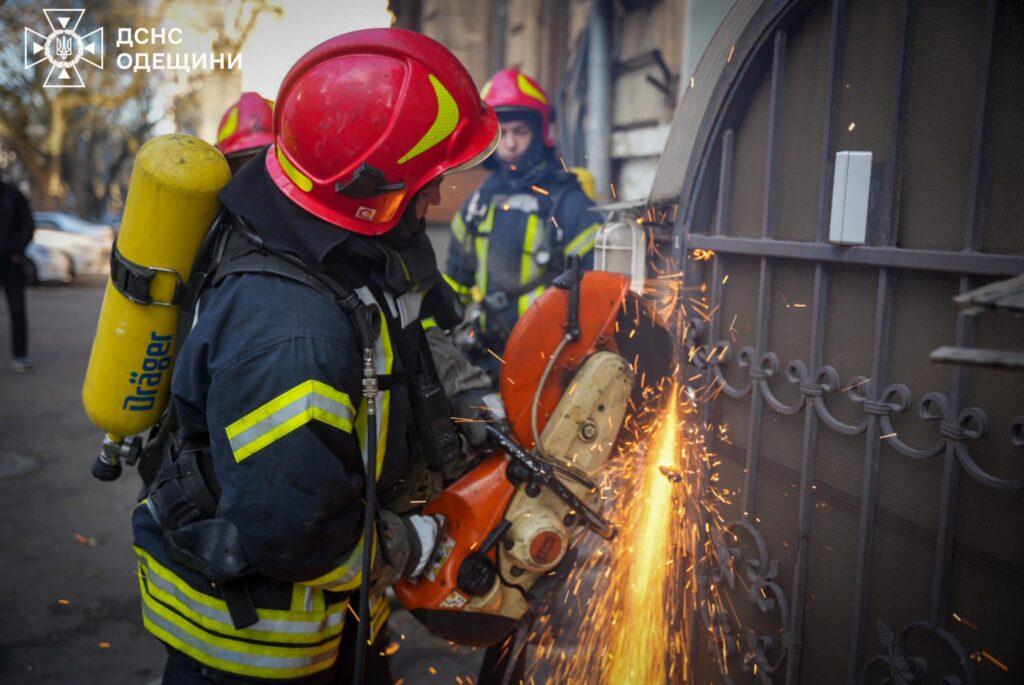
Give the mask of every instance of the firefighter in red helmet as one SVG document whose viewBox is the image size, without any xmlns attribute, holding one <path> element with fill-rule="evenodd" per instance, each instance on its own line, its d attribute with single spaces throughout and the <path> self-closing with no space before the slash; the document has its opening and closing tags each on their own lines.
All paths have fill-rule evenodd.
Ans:
<svg viewBox="0 0 1024 685">
<path fill-rule="evenodd" d="M 451 221 L 452 234 L 445 273 L 469 308 L 469 315 L 474 323 L 461 337 L 468 348 L 476 352 L 474 359 L 496 376 L 499 356 L 516 321 L 559 273 L 570 255 L 580 255 L 584 269 L 593 266 L 593 248 L 600 221 L 578 179 L 556 155 L 552 135 L 553 110 L 548 96 L 535 80 L 514 67 L 497 72 L 481 91 L 485 101 L 497 112 L 503 134 L 495 155 L 486 164 L 495 171 L 468 199 Z"/>
<path fill-rule="evenodd" d="M 464 66 L 442 45 L 422 35 L 398 29 L 373 29 L 336 36 L 311 50 L 294 65 L 282 83 L 273 113 L 273 143 L 237 173 L 220 196 L 224 207 L 192 325 L 178 355 L 172 381 L 172 399 L 180 427 L 153 483 L 132 516 L 145 627 L 169 649 L 164 683 L 339 682 L 350 675 L 357 625 L 348 606 L 360 596 L 379 598 L 387 584 L 421 575 L 446 522 L 416 511 L 440 487 L 463 442 L 480 439 L 457 434 L 439 379 L 443 374 L 426 343 L 422 317 L 452 320 L 423 220 L 427 207 L 439 201 L 441 176 L 475 165 L 492 153 L 500 136 L 497 117 L 482 99 Z M 358 622 L 374 639 L 365 682 L 390 682 L 379 625 L 386 612 L 374 611 L 372 621 Z M 373 571 L 363 578 L 363 552 Z M 468 394 L 486 392 L 486 377 L 480 384 Z"/>
<path fill-rule="evenodd" d="M 239 100 L 231 105 L 222 117 L 218 129 L 216 146 L 227 159 L 233 175 L 265 147 L 273 142 L 273 101 L 264 98 L 255 92 L 245 92 L 240 96 Z"/>
</svg>

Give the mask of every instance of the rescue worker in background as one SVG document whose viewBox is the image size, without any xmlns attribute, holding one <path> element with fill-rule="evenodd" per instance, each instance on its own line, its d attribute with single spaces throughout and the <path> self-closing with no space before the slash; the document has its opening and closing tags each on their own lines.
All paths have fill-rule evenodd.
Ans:
<svg viewBox="0 0 1024 685">
<path fill-rule="evenodd" d="M 496 154 L 485 163 L 495 171 L 468 199 L 452 221 L 452 234 L 445 273 L 465 304 L 476 303 L 467 309 L 467 318 L 471 323 L 460 332 L 460 343 L 477 352 L 472 358 L 496 378 L 500 362 L 486 348 L 500 356 L 515 322 L 563 269 L 567 255 L 580 254 L 584 269 L 592 268 L 595 237 L 601 222 L 575 174 L 568 171 L 556 154 L 551 133 L 553 110 L 546 92 L 531 78 L 514 67 L 497 72 L 481 91 L 485 101 L 498 113 L 502 135 Z"/>
<path fill-rule="evenodd" d="M 28 328 L 25 298 L 26 279 L 25 264 L 25 251 L 33 237 L 35 226 L 29 202 L 15 184 L 0 181 L 0 285 L 6 297 L 11 324 L 13 361 L 12 369 L 19 373 L 29 372 L 33 366 L 28 357 Z"/>
<path fill-rule="evenodd" d="M 245 92 L 223 115 L 219 125 L 216 145 L 228 162 L 233 175 L 256 156 L 262 149 L 273 142 L 273 101 L 264 98 L 255 92 Z"/>
<path fill-rule="evenodd" d="M 274 116 L 274 144 L 241 169 L 220 195 L 230 226 L 223 258 L 200 302 L 197 321 L 180 351 L 173 374 L 172 397 L 182 425 L 174 449 L 133 519 L 145 627 L 168 647 L 165 683 L 346 682 L 356 628 L 349 605 L 360 586 L 362 547 L 374 548 L 374 594 L 381 601 L 385 585 L 422 574 L 445 522 L 415 513 L 425 494 L 410 500 L 410 481 L 424 476 L 424 432 L 413 409 L 421 379 L 432 374 L 421 317 L 440 314 L 432 286 L 442 281 L 423 221 L 428 206 L 439 202 L 441 176 L 478 164 L 492 152 L 500 135 L 497 118 L 478 93 L 466 69 L 445 47 L 423 35 L 397 29 L 373 29 L 340 35 L 314 48 L 295 64 L 281 84 Z M 377 536 L 373 541 L 361 539 L 367 423 L 361 348 L 352 317 L 322 291 L 276 273 L 268 255 L 287 255 L 314 276 L 342 284 L 376 309 L 377 423 Z M 375 624 L 366 682 L 391 682 L 383 652 L 388 639 Z M 457 416 L 480 419 L 482 386 L 452 398 Z M 483 430 L 466 437 L 480 444 Z"/>
</svg>

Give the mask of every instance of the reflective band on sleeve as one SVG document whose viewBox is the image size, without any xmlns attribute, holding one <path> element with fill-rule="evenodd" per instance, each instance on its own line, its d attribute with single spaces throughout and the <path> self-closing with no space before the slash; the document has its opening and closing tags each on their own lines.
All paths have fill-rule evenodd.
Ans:
<svg viewBox="0 0 1024 685">
<path fill-rule="evenodd" d="M 594 248 L 597 233 L 601 227 L 601 223 L 595 223 L 584 230 L 571 241 L 567 244 L 564 252 L 566 256 L 577 254 L 581 256 L 585 255 Z"/>
<path fill-rule="evenodd" d="M 348 395 L 320 381 L 309 380 L 301 383 L 266 403 L 228 426 L 226 431 L 236 462 L 240 462 L 312 420 L 316 420 L 346 432 L 351 432 L 355 412 Z"/>
</svg>

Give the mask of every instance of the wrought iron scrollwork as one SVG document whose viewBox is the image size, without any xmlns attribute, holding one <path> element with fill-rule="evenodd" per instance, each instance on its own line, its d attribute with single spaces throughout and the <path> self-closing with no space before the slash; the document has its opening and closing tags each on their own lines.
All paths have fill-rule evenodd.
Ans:
<svg viewBox="0 0 1024 685">
<path fill-rule="evenodd" d="M 776 582 L 780 561 L 771 557 L 766 543 L 760 531 L 748 520 L 741 519 L 711 529 L 706 554 L 701 563 L 705 568 L 698 576 L 698 604 L 702 621 L 708 633 L 708 648 L 718 655 L 718 666 L 724 682 L 733 684 L 728 663 L 737 660 L 741 669 L 754 674 L 757 683 L 772 683 L 772 676 L 784 667 L 787 646 L 779 644 L 776 635 L 788 634 L 789 605 L 783 588 Z M 759 633 L 748 626 L 739 632 L 730 611 L 741 595 L 763 615 L 778 616 L 779 631 L 773 633 Z M 741 534 L 750 540 L 757 556 L 744 557 L 742 546 L 738 545 Z"/>
<path fill-rule="evenodd" d="M 934 682 L 935 678 L 928 678 L 928 662 L 922 657 L 909 654 L 907 647 L 908 638 L 914 633 L 929 632 L 937 636 L 956 658 L 959 673 L 942 674 L 938 680 L 945 685 L 974 685 L 976 681 L 974 668 L 967 651 L 955 636 L 943 629 L 935 627 L 928 622 L 918 621 L 909 624 L 896 634 L 883 622 L 877 622 L 876 626 L 878 639 L 883 651 L 868 660 L 861 671 L 859 682 L 863 684 L 876 681 L 869 680 L 872 674 L 880 670 L 886 675 L 879 681 L 881 685 L 917 685 L 927 682 Z"/>
<path fill-rule="evenodd" d="M 812 372 L 802 360 L 790 360 L 786 370 L 786 380 L 799 388 L 801 398 L 791 405 L 780 400 L 771 388 L 770 381 L 780 374 L 781 363 L 776 353 L 768 351 L 760 355 L 750 346 L 741 348 L 734 363 L 748 371 L 748 382 L 741 387 L 731 385 L 726 379 L 723 367 L 731 361 L 732 345 L 725 340 L 694 347 L 691 356 L 693 365 L 708 372 L 711 386 L 733 398 L 741 398 L 756 392 L 774 412 L 790 416 L 811 407 L 823 424 L 838 433 L 853 435 L 864 433 L 871 420 L 877 420 L 887 445 L 901 455 L 917 460 L 927 460 L 942 454 L 950 445 L 963 470 L 983 485 L 998 490 L 1024 490 L 1024 479 L 1006 479 L 990 474 L 979 465 L 971 453 L 969 442 L 988 438 L 988 417 L 980 407 L 967 407 L 957 413 L 947 397 L 939 392 L 930 392 L 922 396 L 917 405 L 918 418 L 937 426 L 935 441 L 924 447 L 914 446 L 903 440 L 893 426 L 893 416 L 908 412 L 914 404 L 910 388 L 900 383 L 890 384 L 877 394 L 871 392 L 871 381 L 863 377 L 855 378 L 844 386 L 835 368 L 826 364 Z M 863 411 L 864 418 L 855 424 L 845 423 L 831 413 L 824 398 L 841 392 Z M 1017 416 L 1011 423 L 1009 440 L 1014 447 L 1024 447 L 1024 416 Z"/>
</svg>

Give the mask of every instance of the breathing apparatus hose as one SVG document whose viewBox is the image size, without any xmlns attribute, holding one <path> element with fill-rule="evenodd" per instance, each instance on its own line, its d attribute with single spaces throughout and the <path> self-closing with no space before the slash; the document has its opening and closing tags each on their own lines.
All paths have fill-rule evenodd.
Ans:
<svg viewBox="0 0 1024 685">
<path fill-rule="evenodd" d="M 370 578 L 372 570 L 374 523 L 376 512 L 376 498 L 375 481 L 377 466 L 377 425 L 376 404 L 378 385 L 374 361 L 372 344 L 364 343 L 363 358 L 363 393 L 366 403 L 367 428 L 365 478 L 362 562 L 355 661 L 353 672 L 353 685 L 363 685 L 370 636 L 370 625 L 371 621 L 369 600 Z"/>
</svg>

